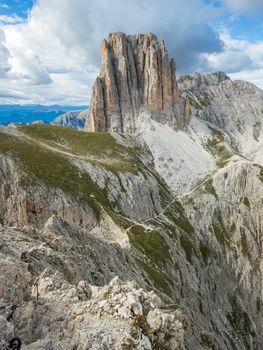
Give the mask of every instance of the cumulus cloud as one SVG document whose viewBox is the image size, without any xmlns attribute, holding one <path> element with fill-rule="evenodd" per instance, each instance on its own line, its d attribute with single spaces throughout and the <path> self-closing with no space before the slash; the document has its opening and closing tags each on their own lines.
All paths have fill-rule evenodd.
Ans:
<svg viewBox="0 0 263 350">
<path fill-rule="evenodd" d="M 11 16 L 4 15 L 0 15 L 0 23 L 3 24 L 14 24 L 21 23 L 25 20 L 24 19 L 20 17 L 15 14 Z"/>
<path fill-rule="evenodd" d="M 247 49 L 250 45 L 248 41 L 244 40 L 238 40 L 232 39 L 228 32 L 225 31 L 220 34 L 220 37 L 224 44 L 224 48 L 222 52 L 209 54 L 204 54 L 204 58 L 207 62 L 209 69 L 215 71 L 223 71 L 227 73 L 234 73 L 244 69 L 252 68 L 255 63 L 255 57 L 251 57 L 251 52 Z"/>
<path fill-rule="evenodd" d="M 70 92 L 70 88 L 66 91 L 60 82 L 70 82 L 75 88 L 72 98 L 76 99 L 77 93 L 88 101 L 94 78 L 99 71 L 100 63 L 99 47 L 102 39 L 106 37 L 109 32 L 123 31 L 129 34 L 136 34 L 151 31 L 164 39 L 171 55 L 175 57 L 177 62 L 177 71 L 182 72 L 190 72 L 199 68 L 202 64 L 201 59 L 203 54 L 210 54 L 222 51 L 222 42 L 218 35 L 208 23 L 207 18 L 212 19 L 217 15 L 213 8 L 203 4 L 203 0 L 184 0 L 183 5 L 181 0 L 165 0 L 161 2 L 157 0 L 135 0 L 127 2 L 120 0 L 78 0 L 77 5 L 75 0 L 38 0 L 33 7 L 26 21 L 19 24 L 11 24 L 2 26 L 5 32 L 8 50 L 12 56 L 9 61 L 12 66 L 9 76 L 30 84 L 49 84 L 50 91 L 56 96 L 63 96 Z M 85 86 L 85 96 L 83 86 Z"/>
<path fill-rule="evenodd" d="M 23 100 L 27 100 L 26 94 L 24 92 L 15 90 L 7 89 L 9 90 L 0 89 L 0 98 L 3 99 L 8 99 Z"/>
<path fill-rule="evenodd" d="M 52 82 L 46 67 L 42 62 L 37 54 L 32 50 L 23 42 L 23 38 L 15 35 L 9 35 L 9 40 L 5 34 L 10 33 L 6 28 L 10 28 L 10 31 L 16 32 L 18 25 L 10 25 L 6 26 L 2 26 L 3 30 L 0 28 L 0 77 L 8 78 L 10 82 L 15 81 L 16 84 L 20 84 L 22 89 L 24 84 L 30 84 L 34 85 L 49 84 Z"/>
<path fill-rule="evenodd" d="M 22 101 L 33 101 L 37 103 L 51 103 L 84 104 L 88 103 L 93 82 L 100 69 L 100 59 L 99 48 L 101 40 L 107 36 L 109 32 L 122 31 L 131 34 L 136 34 L 151 31 L 164 39 L 171 55 L 177 59 L 177 72 L 209 71 L 224 70 L 234 78 L 248 79 L 263 87 L 263 42 L 251 43 L 245 40 L 233 39 L 227 31 L 218 34 L 210 24 L 221 12 L 222 8 L 205 5 L 203 0 L 153 0 L 135 0 L 131 1 L 115 0 L 78 0 L 77 5 L 75 0 L 37 0 L 34 5 L 27 19 L 20 22 L 19 17 L 11 16 L 0 16 L 0 26 L 4 31 L 4 35 L 0 28 L 0 68 L 1 88 L 7 91 L 15 91 L 14 97 L 20 98 L 16 88 L 20 85 Z M 263 7 L 263 0 L 222 0 L 222 4 L 228 9 L 232 11 L 232 15 L 262 13 Z M 218 4 L 218 1 L 210 1 L 210 3 Z M 4 98 L 12 98 L 12 93 Z M 0 102 L 5 96 L 0 96 Z"/>
<path fill-rule="evenodd" d="M 50 84 L 52 81 L 48 73 L 47 69 L 42 63 L 39 58 L 35 53 L 30 50 L 26 50 L 25 52 L 15 52 L 9 60 L 12 68 L 9 73 L 9 77 L 12 79 L 18 79 L 30 84 L 35 85 L 46 84 Z"/>
<path fill-rule="evenodd" d="M 233 73 L 238 72 L 243 69 L 245 68 L 243 67 L 249 68 L 252 64 L 253 63 L 249 56 L 245 53 L 239 50 L 227 50 L 227 49 L 223 52 L 218 54 L 204 55 L 207 59 L 209 65 L 213 71 L 223 71 L 226 73 Z"/>
<path fill-rule="evenodd" d="M 9 57 L 9 52 L 6 47 L 5 44 L 5 37 L 4 33 L 0 28 L 0 78 L 2 78 L 6 76 L 11 67 L 8 61 Z"/>
<path fill-rule="evenodd" d="M 229 74 L 231 78 L 245 80 L 253 82 L 256 85 L 263 88 L 263 41 L 252 43 L 247 40 L 236 39 L 232 38 L 229 32 L 225 31 L 220 34 L 221 39 L 224 43 L 224 48 L 221 53 L 205 54 L 204 57 L 210 70 L 215 71 L 222 70 Z"/>
<path fill-rule="evenodd" d="M 123 31 L 129 34 L 143 33 L 151 31 L 164 39 L 171 55 L 175 57 L 177 62 L 177 69 L 179 73 L 198 71 L 214 71 L 223 70 L 235 79 L 242 79 L 251 81 L 263 88 L 263 42 L 251 43 L 246 40 L 235 39 L 225 30 L 219 34 L 210 26 L 209 22 L 217 18 L 217 10 L 204 4 L 201 0 L 166 0 L 162 3 L 158 0 L 135 0 L 131 2 L 125 2 L 121 0 L 78 0 L 78 7 L 75 0 L 38 0 L 35 4 L 27 19 L 20 23 L 16 23 L 11 20 L 2 26 L 4 33 L 0 30 L 0 68 L 1 88 L 10 93 L 8 97 L 0 94 L 0 101 L 6 101 L 12 99 L 21 99 L 22 103 L 43 103 L 84 104 L 88 103 L 93 82 L 100 69 L 100 59 L 99 48 L 101 40 L 113 31 Z M 263 0 L 223 0 L 225 7 L 237 13 L 259 13 L 263 7 Z M 18 85 L 21 89 L 21 95 L 17 90 Z"/>
<path fill-rule="evenodd" d="M 178 69 L 186 71 L 197 65 L 200 53 L 207 52 L 212 52 L 220 50 L 220 40 L 216 32 L 207 24 L 207 17 L 211 18 L 214 14 L 212 9 L 203 5 L 202 0 L 185 0 L 183 4 L 181 0 L 166 0 L 162 3 L 158 0 L 136 0 L 128 2 L 121 0 L 88 0 L 78 0 L 78 7 L 75 0 L 56 0 L 40 0 L 33 9 L 27 27 L 31 33 L 36 33 L 30 38 L 37 45 L 35 37 L 39 40 L 38 50 L 43 38 L 47 43 L 47 39 L 56 46 L 68 56 L 68 64 L 75 62 L 77 57 L 79 64 L 99 65 L 99 45 L 101 40 L 113 31 L 123 31 L 131 34 L 151 31 L 164 38 L 172 55 L 175 55 L 178 62 Z"/>
</svg>

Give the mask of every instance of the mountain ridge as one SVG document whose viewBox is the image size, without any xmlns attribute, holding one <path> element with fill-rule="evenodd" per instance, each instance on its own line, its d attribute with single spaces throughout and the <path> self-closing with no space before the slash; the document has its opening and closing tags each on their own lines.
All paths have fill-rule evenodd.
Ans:
<svg viewBox="0 0 263 350">
<path fill-rule="evenodd" d="M 262 116 L 262 91 L 248 83 L 231 81 L 222 73 L 197 75 L 178 77 L 177 82 L 182 101 L 188 101 L 189 113 L 181 127 L 170 121 L 178 115 L 167 116 L 166 111 L 158 117 L 146 110 L 137 115 L 136 130 L 128 122 L 126 132 L 86 132 L 53 125 L 35 125 L 0 128 L 0 280 L 4 282 L 0 294 L 0 303 L 6 306 L 0 320 L 1 341 L 15 332 L 7 320 L 9 305 L 18 300 L 19 307 L 14 317 L 17 335 L 21 336 L 25 350 L 87 348 L 108 349 L 235 350 L 260 349 L 263 342 L 262 285 L 263 170 L 260 155 L 262 136 L 261 120 Z"/>
<path fill-rule="evenodd" d="M 66 112 L 71 111 L 77 107 L 73 106 L 53 105 L 21 105 L 0 105 L 0 125 L 6 125 L 10 123 L 20 123 L 24 124 L 32 122 L 36 120 L 42 120 L 46 122 L 51 122 L 57 117 Z M 83 109 L 88 108 L 85 106 L 79 106 L 79 109 Z"/>
</svg>

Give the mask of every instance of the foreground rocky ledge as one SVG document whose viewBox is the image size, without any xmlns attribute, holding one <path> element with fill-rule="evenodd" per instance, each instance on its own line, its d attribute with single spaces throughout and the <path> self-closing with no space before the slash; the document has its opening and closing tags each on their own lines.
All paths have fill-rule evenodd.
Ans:
<svg viewBox="0 0 263 350">
<path fill-rule="evenodd" d="M 103 287 L 90 286 L 86 281 L 80 281 L 77 286 L 67 283 L 58 272 L 50 276 L 50 271 L 45 270 L 37 279 L 31 289 L 31 302 L 20 304 L 11 320 L 7 320 L 10 311 L 8 306 L 0 317 L 0 348 L 16 335 L 13 321 L 16 325 L 16 332 L 24 333 L 26 344 L 22 347 L 24 350 L 81 349 L 134 349 L 149 350 L 158 348 L 165 349 L 184 349 L 184 343 L 185 323 L 184 318 L 180 310 L 164 309 L 165 305 L 154 292 L 147 292 L 137 286 L 135 282 L 122 283 L 117 276 L 109 284 Z"/>
</svg>

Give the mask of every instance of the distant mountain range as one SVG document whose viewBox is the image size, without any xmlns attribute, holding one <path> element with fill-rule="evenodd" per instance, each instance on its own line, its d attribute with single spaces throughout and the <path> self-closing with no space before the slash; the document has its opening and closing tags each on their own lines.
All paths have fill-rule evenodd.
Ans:
<svg viewBox="0 0 263 350">
<path fill-rule="evenodd" d="M 87 106 L 71 106 L 53 105 L 49 106 L 41 105 L 0 105 L 0 125 L 6 125 L 13 122 L 16 123 L 27 124 L 37 120 L 38 121 L 40 120 L 47 123 L 51 122 L 56 118 L 70 111 L 77 110 L 75 109 L 82 110 L 87 109 Z"/>
<path fill-rule="evenodd" d="M 83 110 L 77 110 L 68 112 L 62 115 L 61 115 L 52 121 L 51 124 L 63 126 L 66 126 L 70 128 L 80 130 L 84 129 L 85 124 L 87 116 L 87 109 Z"/>
</svg>

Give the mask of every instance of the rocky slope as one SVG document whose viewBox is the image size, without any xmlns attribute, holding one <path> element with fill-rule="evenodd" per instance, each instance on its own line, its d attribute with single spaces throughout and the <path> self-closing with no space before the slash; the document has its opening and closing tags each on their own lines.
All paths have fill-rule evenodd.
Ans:
<svg viewBox="0 0 263 350">
<path fill-rule="evenodd" d="M 263 92 L 252 84 L 244 81 L 232 81 L 223 73 L 202 75 L 196 74 L 180 78 L 178 83 L 182 94 L 189 97 L 192 107 L 192 112 L 197 118 L 208 122 L 224 131 L 229 139 L 230 144 L 234 151 L 251 160 L 254 160 L 262 164 L 263 160 L 262 155 L 262 146 L 263 134 L 262 127 L 263 105 Z"/>
<path fill-rule="evenodd" d="M 84 128 L 87 116 L 88 110 L 81 110 L 79 111 L 74 111 L 68 112 L 54 119 L 51 123 L 51 124 L 56 125 L 66 126 L 77 130 L 83 130 Z"/>
<path fill-rule="evenodd" d="M 84 133 L 49 125 L 36 125 L 25 127 L 1 129 L 1 256 L 2 262 L 1 283 L 2 329 L 12 333 L 12 323 L 5 321 L 12 303 L 20 305 L 13 318 L 16 334 L 21 336 L 26 349 L 69 349 L 86 347 L 116 349 L 122 348 L 153 349 L 209 348 L 222 349 L 258 349 L 262 341 L 262 286 L 262 248 L 261 230 L 262 214 L 260 193 L 263 189 L 260 167 L 243 159 L 236 158 L 214 171 L 191 191 L 175 196 L 155 170 L 153 156 L 139 135 L 135 137 L 119 135 Z M 152 290 L 158 294 L 165 311 L 158 311 L 159 306 L 153 304 L 154 320 L 149 319 L 149 308 L 136 304 L 136 308 L 143 309 L 143 315 L 118 313 L 122 304 L 131 293 L 135 297 Z M 114 276 L 120 276 L 121 283 L 127 283 L 131 287 L 118 287 L 117 291 L 124 288 L 124 294 L 105 292 Z M 91 299 L 81 296 L 78 285 L 93 290 Z M 207 142 L 216 143 L 212 132 Z M 124 332 L 121 338 L 116 330 L 121 327 Z M 105 293 L 103 298 L 96 295 L 100 290 Z M 36 286 L 39 282 L 40 288 L 36 298 Z M 94 315 L 101 307 L 100 318 Z M 162 333 L 169 328 L 169 336 Z M 51 308 L 53 316 L 50 323 Z"/>
<path fill-rule="evenodd" d="M 134 36 L 118 32 L 110 34 L 108 40 L 103 40 L 101 47 L 102 65 L 101 72 L 94 83 L 89 113 L 86 124 L 87 131 L 109 131 L 129 133 L 137 132 L 140 115 L 143 111 L 148 113 L 157 120 L 166 122 L 175 128 L 181 128 L 188 122 L 189 116 L 188 100 L 180 98 L 180 94 L 177 85 L 175 74 L 175 61 L 169 59 L 168 54 L 163 41 L 160 40 L 152 33 Z"/>
<path fill-rule="evenodd" d="M 151 342 L 162 344 L 171 348 L 183 348 L 184 332 L 184 318 L 179 310 L 165 310 L 163 301 L 153 292 L 148 292 L 139 287 L 135 281 L 122 282 L 117 276 L 111 280 L 112 273 L 109 268 L 110 264 L 116 267 L 121 262 L 119 273 L 126 271 L 127 276 L 134 260 L 129 261 L 129 254 L 124 252 L 117 246 L 112 246 L 82 231 L 76 226 L 67 224 L 54 215 L 48 221 L 43 230 L 39 231 L 31 227 L 25 227 L 21 229 L 1 229 L 1 241 L 5 246 L 5 251 L 0 254 L 2 279 L 1 297 L 6 303 L 0 317 L 1 345 L 8 341 L 11 337 L 18 333 L 23 340 L 23 349 L 103 349 L 123 349 L 135 347 L 139 349 L 151 349 Z M 9 306 L 15 301 L 19 301 L 11 323 L 7 321 L 7 317 L 10 313 Z M 102 286 L 108 278 L 109 284 Z M 79 271 L 75 270 L 77 265 L 81 267 Z M 83 260 L 86 255 L 86 262 L 84 267 Z M 112 262 L 107 261 L 111 255 Z M 98 270 L 98 262 L 102 269 Z M 78 255 L 80 261 L 75 260 Z M 15 330 L 12 323 L 16 325 Z"/>
<path fill-rule="evenodd" d="M 190 100 L 191 116 L 181 129 L 166 117 L 167 110 L 161 111 L 159 120 L 155 114 L 145 110 L 139 113 L 135 129 L 127 127 L 126 133 L 82 132 L 56 126 L 42 125 L 0 129 L 0 333 L 1 345 L 9 341 L 13 335 L 21 336 L 24 350 L 91 349 L 170 349 L 260 350 L 263 342 L 262 225 L 263 170 L 260 158 L 261 128 L 255 135 L 253 124 L 262 122 L 261 102 L 262 92 L 251 84 L 231 81 L 222 73 L 179 77 L 177 88 L 181 91 L 182 101 Z M 13 303 L 18 306 L 12 317 L 8 317 Z M 155 37 L 151 37 L 153 42 L 150 46 L 157 45 Z"/>
</svg>

